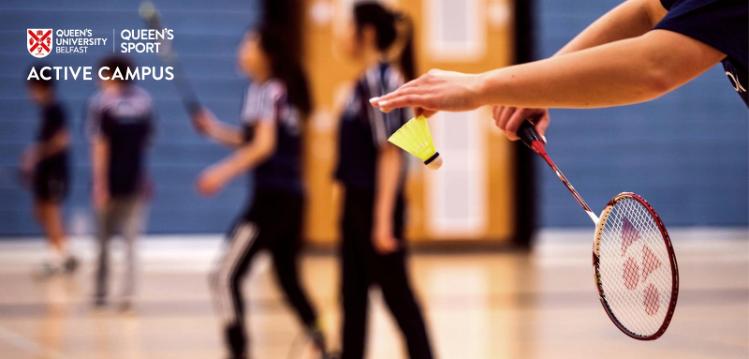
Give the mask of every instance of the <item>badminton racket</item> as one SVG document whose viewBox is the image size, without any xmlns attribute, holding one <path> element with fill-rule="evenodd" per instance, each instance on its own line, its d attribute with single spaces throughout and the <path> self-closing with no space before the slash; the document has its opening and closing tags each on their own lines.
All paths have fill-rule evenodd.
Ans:
<svg viewBox="0 0 749 359">
<path fill-rule="evenodd" d="M 610 200 L 598 217 L 550 157 L 541 138 L 530 121 L 524 121 L 517 133 L 524 144 L 545 160 L 595 225 L 592 259 L 595 275 L 595 282 L 601 303 L 611 321 L 626 335 L 639 340 L 654 340 L 663 335 L 667 329 L 674 313 L 679 291 L 679 278 L 676 257 L 666 228 L 656 211 L 642 196 L 631 192 L 620 193 Z"/>
<path fill-rule="evenodd" d="M 178 93 L 185 108 L 192 119 L 197 113 L 201 111 L 202 107 L 193 88 L 185 75 L 182 65 L 174 48 L 172 41 L 165 38 L 162 42 L 158 54 L 165 64 L 172 66 L 174 73 L 173 83 L 177 89 Z M 160 15 L 154 4 L 150 1 L 143 1 L 139 7 L 139 14 L 146 24 L 151 29 L 162 30 Z"/>
</svg>

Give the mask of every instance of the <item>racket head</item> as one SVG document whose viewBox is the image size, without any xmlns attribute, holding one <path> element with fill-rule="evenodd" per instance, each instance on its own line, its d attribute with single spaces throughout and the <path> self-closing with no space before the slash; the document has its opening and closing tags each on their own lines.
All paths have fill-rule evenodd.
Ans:
<svg viewBox="0 0 749 359">
<path fill-rule="evenodd" d="M 679 288 L 679 278 L 676 257 L 666 228 L 656 211 L 645 199 L 635 193 L 625 192 L 614 197 L 602 212 L 596 227 L 593 249 L 593 264 L 595 272 L 595 280 L 601 302 L 608 316 L 619 329 L 627 335 L 637 340 L 654 340 L 663 335 L 669 326 L 677 303 Z"/>
</svg>

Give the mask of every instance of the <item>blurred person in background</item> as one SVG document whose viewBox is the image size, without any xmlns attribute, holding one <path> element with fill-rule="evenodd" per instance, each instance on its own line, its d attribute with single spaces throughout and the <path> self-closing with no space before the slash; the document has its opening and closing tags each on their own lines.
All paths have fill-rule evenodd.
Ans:
<svg viewBox="0 0 749 359">
<path fill-rule="evenodd" d="M 551 58 L 476 74 L 434 70 L 385 96 L 372 99 L 372 104 L 385 111 L 403 107 L 414 107 L 428 115 L 440 110 L 463 111 L 494 104 L 493 116 L 497 126 L 512 140 L 517 140 L 516 132 L 522 122 L 529 118 L 536 119 L 536 129 L 543 135 L 549 124 L 548 107 L 571 108 L 591 108 L 617 106 L 649 101 L 677 89 L 717 64 L 722 63 L 730 84 L 747 105 L 749 46 L 749 3 L 744 0 L 628 0 L 602 16 L 567 44 Z"/>
<path fill-rule="evenodd" d="M 151 96 L 144 90 L 128 80 L 117 79 L 116 73 L 125 74 L 128 68 L 134 68 L 129 58 L 117 54 L 101 60 L 100 67 L 108 67 L 102 73 L 111 79 L 99 81 L 100 90 L 91 97 L 88 107 L 88 123 L 92 131 L 92 147 L 93 203 L 97 217 L 98 264 L 95 274 L 95 305 L 102 306 L 107 303 L 109 277 L 110 239 L 119 232 L 124 236 L 126 264 L 120 306 L 122 310 L 130 310 L 136 286 L 136 241 L 141 231 L 148 191 L 146 156 L 154 134 L 154 114 Z"/>
<path fill-rule="evenodd" d="M 409 114 L 404 109 L 384 114 L 369 107 L 368 99 L 392 91 L 402 84 L 404 76 L 411 78 L 414 72 L 411 22 L 405 15 L 394 12 L 375 2 L 360 2 L 355 4 L 346 28 L 340 28 L 339 45 L 350 61 L 364 64 L 366 68 L 355 82 L 341 115 L 339 134 L 338 162 L 335 176 L 344 188 L 343 209 L 341 231 L 342 242 L 340 246 L 343 308 L 341 333 L 342 339 L 342 358 L 364 358 L 370 285 L 379 286 L 386 303 L 406 340 L 409 356 L 413 358 L 432 358 L 432 354 L 426 327 L 420 306 L 412 289 L 407 270 L 407 250 L 404 238 L 405 203 L 403 190 L 406 173 L 406 162 L 403 152 L 387 142 L 387 138 L 408 120 Z"/>
<path fill-rule="evenodd" d="M 68 193 L 70 180 L 69 161 L 70 134 L 68 130 L 67 112 L 56 96 L 54 81 L 35 78 L 27 81 L 29 96 L 40 109 L 40 120 L 35 143 L 28 147 L 23 154 L 21 168 L 24 178 L 30 182 L 34 200 L 34 214 L 41 225 L 47 238 L 50 250 L 38 274 L 42 279 L 57 273 L 72 273 L 78 267 L 78 260 L 71 254 L 65 231 L 62 209 L 63 202 Z M 47 65 L 39 64 L 34 66 L 39 71 Z"/>
<path fill-rule="evenodd" d="M 253 80 L 245 95 L 240 128 L 223 123 L 207 110 L 200 111 L 194 119 L 200 132 L 211 139 L 234 150 L 230 156 L 205 170 L 197 181 L 198 190 L 205 195 L 213 195 L 233 179 L 252 170 L 254 174 L 253 198 L 234 225 L 228 236 L 228 245 L 211 276 L 211 284 L 216 307 L 222 316 L 225 341 L 233 359 L 250 357 L 244 314 L 245 310 L 242 283 L 256 255 L 262 250 L 268 250 L 272 258 L 275 279 L 304 328 L 306 333 L 322 356 L 326 355 L 325 342 L 316 311 L 300 283 L 298 263 L 302 240 L 305 193 L 302 176 L 302 142 L 304 122 L 311 112 L 311 100 L 306 75 L 297 57 L 292 54 L 284 41 L 284 33 L 279 29 L 264 25 L 246 34 L 238 50 L 238 62 L 241 70 Z"/>
</svg>

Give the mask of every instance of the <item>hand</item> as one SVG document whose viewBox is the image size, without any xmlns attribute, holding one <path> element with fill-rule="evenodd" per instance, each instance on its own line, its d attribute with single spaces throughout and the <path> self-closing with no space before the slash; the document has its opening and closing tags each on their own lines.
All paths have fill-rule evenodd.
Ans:
<svg viewBox="0 0 749 359">
<path fill-rule="evenodd" d="M 198 192 L 205 196 L 212 196 L 216 194 L 226 184 L 227 180 L 223 174 L 221 168 L 215 166 L 207 169 L 201 173 L 198 180 L 196 185 Z"/>
<path fill-rule="evenodd" d="M 93 188 L 93 194 L 92 192 L 93 202 L 94 207 L 97 211 L 101 211 L 106 208 L 109 201 L 109 195 L 107 189 L 103 185 L 99 185 L 95 184 Z"/>
<path fill-rule="evenodd" d="M 536 129 L 546 143 L 545 132 L 549 125 L 550 119 L 548 109 L 532 108 L 520 108 L 505 106 L 493 106 L 492 109 L 493 118 L 497 127 L 502 130 L 508 139 L 514 141 L 519 139 L 516 133 L 523 121 L 530 120 L 534 123 Z"/>
<path fill-rule="evenodd" d="M 398 89 L 381 97 L 370 99 L 370 103 L 374 106 L 385 112 L 404 107 L 414 107 L 417 115 L 430 116 L 438 111 L 465 111 L 474 109 L 482 105 L 479 100 L 481 93 L 480 89 L 481 81 L 480 75 L 438 70 L 431 70 L 426 74 L 405 84 Z"/>
<path fill-rule="evenodd" d="M 372 237 L 373 245 L 376 251 L 380 254 L 389 254 L 395 252 L 398 248 L 399 245 L 396 239 L 393 237 L 391 228 L 388 226 L 380 225 L 376 225 L 373 231 Z"/>
<path fill-rule="evenodd" d="M 210 135 L 215 127 L 217 122 L 217 120 L 213 114 L 207 109 L 203 108 L 193 115 L 192 119 L 193 125 L 198 132 L 203 135 Z"/>
<path fill-rule="evenodd" d="M 21 168 L 20 168 L 22 175 L 26 178 L 30 178 L 33 174 L 36 165 L 38 161 L 37 151 L 33 148 L 28 148 L 23 154 L 21 158 Z"/>
</svg>

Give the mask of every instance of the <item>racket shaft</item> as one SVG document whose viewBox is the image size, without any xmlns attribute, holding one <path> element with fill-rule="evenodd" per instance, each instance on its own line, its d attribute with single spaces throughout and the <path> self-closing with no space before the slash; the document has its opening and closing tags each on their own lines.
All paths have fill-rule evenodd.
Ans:
<svg viewBox="0 0 749 359">
<path fill-rule="evenodd" d="M 183 72 L 181 67 L 175 60 L 172 64 L 175 73 L 174 84 L 178 91 L 183 104 L 191 116 L 200 111 L 201 106 L 193 89 Z"/>
<path fill-rule="evenodd" d="M 572 195 L 579 205 L 583 208 L 594 224 L 598 224 L 598 219 L 597 215 L 593 212 L 587 203 L 566 177 L 551 159 L 548 155 L 544 153 L 541 157 L 543 157 L 545 161 L 551 168 L 555 173 L 560 180 L 565 186 Z"/>
<path fill-rule="evenodd" d="M 190 115 L 194 115 L 199 111 L 201 107 L 194 90 L 184 74 L 184 71 L 181 63 L 178 59 L 176 54 L 173 50 L 171 40 L 164 47 L 163 45 L 164 51 L 161 57 L 164 63 L 172 66 L 174 71 L 174 79 L 173 83 L 177 89 L 183 104 Z"/>
<path fill-rule="evenodd" d="M 546 151 L 545 146 L 540 136 L 536 131 L 533 124 L 529 121 L 524 121 L 518 131 L 518 135 L 523 143 L 543 159 L 569 191 L 577 202 L 585 211 L 594 224 L 598 224 L 598 216 L 593 212 L 588 204 L 550 157 Z"/>
<path fill-rule="evenodd" d="M 193 116 L 200 111 L 201 107 L 200 103 L 194 90 L 184 74 L 183 69 L 173 49 L 173 44 L 171 40 L 164 39 L 159 55 L 164 63 L 173 67 L 174 72 L 174 84 L 178 92 L 182 102 L 188 113 Z M 157 30 L 162 28 L 160 18 L 153 4 L 150 4 L 152 10 L 142 15 L 148 27 Z"/>
</svg>

